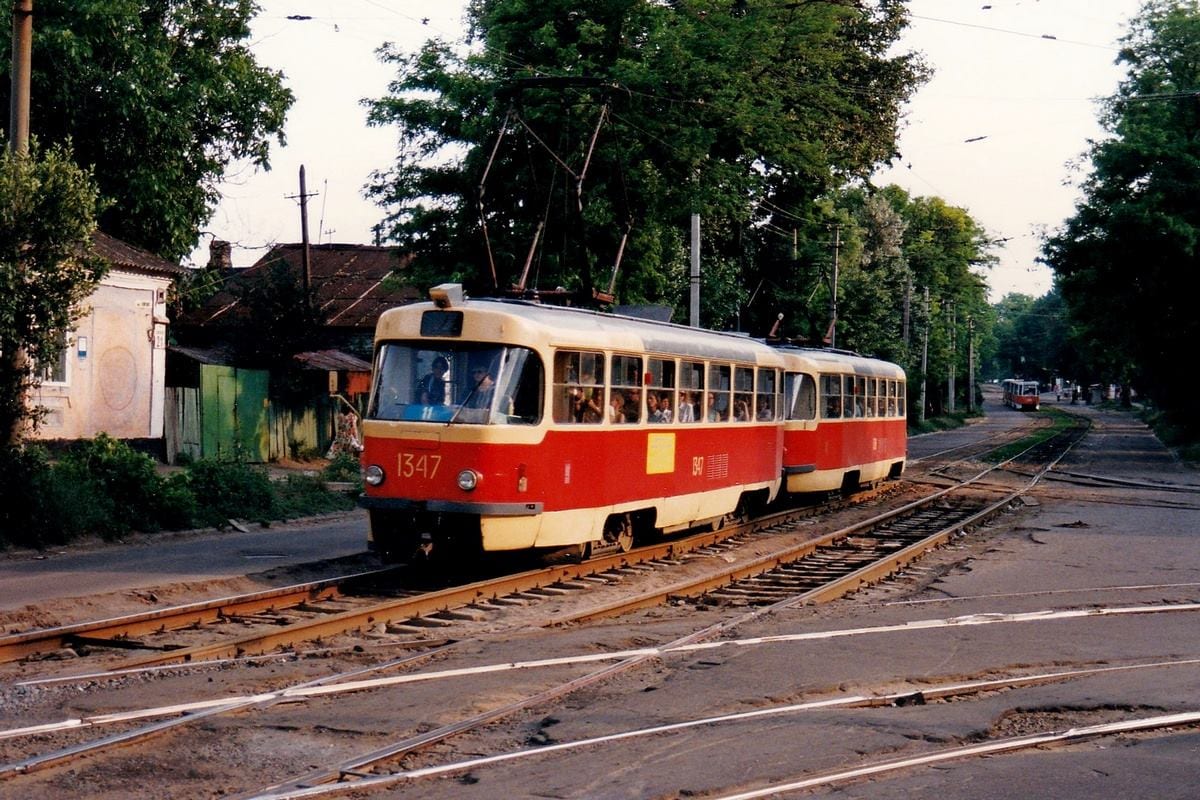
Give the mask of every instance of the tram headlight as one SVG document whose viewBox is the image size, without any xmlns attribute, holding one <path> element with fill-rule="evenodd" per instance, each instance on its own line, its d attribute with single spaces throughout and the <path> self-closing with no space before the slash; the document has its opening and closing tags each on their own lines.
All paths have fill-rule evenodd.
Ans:
<svg viewBox="0 0 1200 800">
<path fill-rule="evenodd" d="M 363 479 L 366 484 L 372 486 L 379 486 L 384 482 L 385 478 L 384 470 L 380 466 L 372 464 L 364 468 L 362 472 Z"/>
<path fill-rule="evenodd" d="M 464 491 L 471 491 L 476 488 L 481 478 L 479 473 L 471 469 L 467 469 L 460 472 L 457 477 L 457 485 Z"/>
</svg>

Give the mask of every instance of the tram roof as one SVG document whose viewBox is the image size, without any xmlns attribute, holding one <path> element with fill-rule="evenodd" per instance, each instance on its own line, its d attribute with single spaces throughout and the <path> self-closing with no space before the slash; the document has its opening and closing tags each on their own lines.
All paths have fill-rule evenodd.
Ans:
<svg viewBox="0 0 1200 800">
<path fill-rule="evenodd" d="M 453 309 L 513 316 L 540 329 L 550 342 L 557 346 L 584 347 L 604 347 L 709 359 L 788 361 L 796 368 L 817 371 L 852 372 L 880 377 L 903 378 L 905 373 L 899 366 L 880 360 L 846 352 L 773 345 L 740 333 L 715 331 L 668 322 L 570 307 L 544 305 L 527 301 L 496 298 L 470 298 L 455 304 Z M 421 313 L 440 307 L 430 302 L 402 306 L 384 315 Z"/>
<path fill-rule="evenodd" d="M 458 310 L 509 315 L 539 328 L 551 343 L 576 347 L 605 347 L 702 358 L 718 358 L 736 360 L 779 359 L 779 352 L 762 341 L 741 334 L 707 330 L 671 323 L 568 307 L 543 305 L 526 301 L 486 298 L 472 298 L 454 307 Z M 388 313 L 426 311 L 437 307 L 431 303 L 420 303 L 395 309 Z"/>
</svg>

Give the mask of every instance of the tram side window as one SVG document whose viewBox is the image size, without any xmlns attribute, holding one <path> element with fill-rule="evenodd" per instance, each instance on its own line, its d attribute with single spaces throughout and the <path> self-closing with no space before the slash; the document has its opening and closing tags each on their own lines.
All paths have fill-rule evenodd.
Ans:
<svg viewBox="0 0 1200 800">
<path fill-rule="evenodd" d="M 681 361 L 679 372 L 679 387 L 675 407 L 675 417 L 678 422 L 685 423 L 697 422 L 702 420 L 701 404 L 704 390 L 704 364 L 700 362 Z"/>
<path fill-rule="evenodd" d="M 731 366 L 719 364 L 710 364 L 708 372 L 707 392 L 705 406 L 705 418 L 707 422 L 727 421 L 730 417 Z"/>
<path fill-rule="evenodd" d="M 646 389 L 647 421 L 653 424 L 673 422 L 674 416 L 675 360 L 648 358 L 647 363 L 647 371 L 648 383 Z"/>
<path fill-rule="evenodd" d="M 533 351 L 526 348 L 512 348 L 503 362 L 497 384 L 495 413 L 491 421 L 502 424 L 536 424 L 541 420 L 545 379 L 542 361 Z"/>
<path fill-rule="evenodd" d="M 785 397 L 786 418 L 790 420 L 814 420 L 817 415 L 817 391 L 816 382 L 813 376 L 805 373 L 785 373 L 784 383 Z"/>
<path fill-rule="evenodd" d="M 866 398 L 866 378 L 861 376 L 856 376 L 852 378 L 847 376 L 848 390 L 852 380 L 854 404 L 854 417 L 861 418 L 865 416 Z"/>
<path fill-rule="evenodd" d="M 554 367 L 553 408 L 553 420 L 559 423 L 580 423 L 595 424 L 601 422 L 604 417 L 604 358 L 602 353 L 560 350 L 555 355 Z"/>
<path fill-rule="evenodd" d="M 875 417 L 877 408 L 878 382 L 877 378 L 869 377 L 867 381 L 866 408 L 865 412 L 867 417 Z"/>
<path fill-rule="evenodd" d="M 887 385 L 886 390 L 887 394 L 886 405 L 886 414 L 889 418 L 897 416 L 897 407 L 896 403 L 897 383 L 895 380 L 886 380 Z"/>
<path fill-rule="evenodd" d="M 642 359 L 636 356 L 614 355 L 612 359 L 612 385 L 610 393 L 611 421 L 618 423 L 636 423 L 642 419 Z"/>
<path fill-rule="evenodd" d="M 906 414 L 906 383 L 903 381 L 897 381 L 897 415 L 903 418 Z"/>
<path fill-rule="evenodd" d="M 734 367 L 734 391 L 733 410 L 730 416 L 732 421 L 743 422 L 750 422 L 754 417 L 753 407 L 754 370 L 746 367 Z"/>
<path fill-rule="evenodd" d="M 776 390 L 778 377 L 777 371 L 773 369 L 758 369 L 757 374 L 757 404 L 754 418 L 759 421 L 769 421 L 777 419 L 778 399 Z"/>
<path fill-rule="evenodd" d="M 823 408 L 822 417 L 826 419 L 838 419 L 842 417 L 843 400 L 842 395 L 842 375 L 821 375 L 821 392 L 823 400 Z"/>
</svg>

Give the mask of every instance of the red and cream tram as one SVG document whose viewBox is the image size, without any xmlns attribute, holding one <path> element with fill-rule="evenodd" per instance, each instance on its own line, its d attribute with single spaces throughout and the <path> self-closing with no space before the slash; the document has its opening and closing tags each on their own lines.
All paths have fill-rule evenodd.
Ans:
<svg viewBox="0 0 1200 800">
<path fill-rule="evenodd" d="M 906 454 L 906 390 L 904 370 L 893 363 L 835 351 L 784 348 L 786 408 L 783 461 L 787 492 L 796 493 L 847 491 L 888 478 L 899 478 L 904 469 Z"/>
<path fill-rule="evenodd" d="M 1018 410 L 1038 410 L 1040 405 L 1040 396 L 1039 385 L 1037 381 L 1014 379 L 1007 379 L 1002 382 L 1002 400 L 1005 405 Z"/>
<path fill-rule="evenodd" d="M 893 387 L 903 396 L 902 371 L 867 359 L 778 348 L 743 336 L 602 313 L 515 301 L 464 298 L 459 287 L 445 284 L 430 291 L 434 302 L 398 307 L 382 314 L 377 328 L 372 396 L 363 428 L 364 506 L 370 511 L 370 545 L 387 560 L 405 560 L 418 549 L 484 551 L 578 547 L 583 554 L 629 548 L 635 531 L 664 533 L 721 521 L 741 508 L 769 503 L 786 480 L 810 475 L 814 486 L 797 483 L 796 492 L 846 484 L 848 473 L 866 482 L 878 473 L 899 475 L 904 459 L 903 404 L 896 415 L 851 429 L 851 420 L 819 416 L 787 421 L 797 408 L 807 414 L 802 388 L 836 373 L 840 394 L 856 397 L 860 371 L 877 413 Z M 868 448 L 850 440 L 857 434 L 876 441 Z M 788 435 L 798 435 L 791 451 L 784 448 Z M 838 461 L 863 457 L 864 463 Z"/>
</svg>

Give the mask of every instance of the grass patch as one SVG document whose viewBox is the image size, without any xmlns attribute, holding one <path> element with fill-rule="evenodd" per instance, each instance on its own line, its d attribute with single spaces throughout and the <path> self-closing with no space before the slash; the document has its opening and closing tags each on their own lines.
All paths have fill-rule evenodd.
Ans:
<svg viewBox="0 0 1200 800">
<path fill-rule="evenodd" d="M 1000 463 L 1015 457 L 1027 450 L 1043 443 L 1066 431 L 1079 425 L 1083 418 L 1056 408 L 1044 407 L 1038 413 L 1053 420 L 1050 426 L 1040 428 L 1016 441 L 991 452 L 987 455 L 985 460 L 989 463 Z"/>
</svg>

